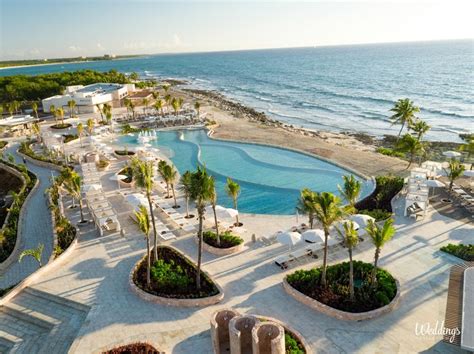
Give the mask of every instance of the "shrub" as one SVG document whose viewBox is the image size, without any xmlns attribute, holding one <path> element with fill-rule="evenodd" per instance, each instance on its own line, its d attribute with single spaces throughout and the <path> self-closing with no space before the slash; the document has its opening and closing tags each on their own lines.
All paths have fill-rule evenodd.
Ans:
<svg viewBox="0 0 474 354">
<path fill-rule="evenodd" d="M 0 149 L 2 149 L 9 143 L 7 141 L 0 141 Z"/>
<path fill-rule="evenodd" d="M 27 142 L 22 142 L 18 151 L 23 154 L 33 159 L 53 164 L 60 166 L 62 166 L 65 164 L 63 162 L 55 159 L 50 158 L 46 156 L 36 154 L 31 148 L 31 143 L 32 145 L 33 141 L 25 141 Z"/>
<path fill-rule="evenodd" d="M 376 209 L 370 210 L 364 209 L 362 210 L 358 210 L 358 213 L 368 215 L 372 217 L 377 221 L 380 221 L 388 219 L 392 214 L 393 213 L 382 209 Z"/>
<path fill-rule="evenodd" d="M 466 244 L 468 245 L 460 244 L 457 245 L 453 244 L 448 244 L 447 246 L 443 246 L 440 250 L 447 253 L 451 254 L 466 261 L 474 261 L 474 244 Z"/>
<path fill-rule="evenodd" d="M 53 126 L 52 124 L 51 129 L 55 129 L 59 130 L 62 129 L 66 129 L 72 127 L 72 124 L 68 123 L 59 123 L 54 125 Z"/>
<path fill-rule="evenodd" d="M 306 352 L 305 351 L 302 346 L 290 333 L 286 332 L 285 335 L 285 353 L 290 354 L 303 354 Z"/>
<path fill-rule="evenodd" d="M 104 169 L 105 168 L 108 166 L 109 166 L 110 162 L 106 160 L 99 160 L 98 164 L 97 162 L 97 167 L 100 168 Z"/>
<path fill-rule="evenodd" d="M 75 140 L 79 138 L 77 134 L 65 134 L 63 135 L 64 139 L 64 143 L 67 143 L 71 141 Z"/>
<path fill-rule="evenodd" d="M 406 155 L 402 152 L 396 151 L 392 149 L 388 148 L 380 147 L 376 149 L 376 153 L 377 152 L 381 154 L 394 157 L 405 158 Z"/>
<path fill-rule="evenodd" d="M 376 176 L 376 188 L 372 194 L 364 199 L 355 204 L 356 209 L 361 210 L 368 210 L 381 209 L 392 213 L 391 202 L 392 198 L 402 189 L 404 183 L 403 178 L 396 176 L 389 175 L 385 176 Z"/>
<path fill-rule="evenodd" d="M 120 156 L 130 156 L 135 155 L 135 152 L 126 150 L 115 150 L 115 153 Z"/>
<path fill-rule="evenodd" d="M 186 290 L 186 289 L 192 281 L 180 265 L 178 265 L 172 260 L 166 262 L 162 259 L 157 260 L 151 268 L 151 275 L 158 288 L 166 288 L 172 291 L 177 292 L 182 292 Z"/>
<path fill-rule="evenodd" d="M 214 247 L 221 248 L 228 248 L 233 247 L 239 245 L 243 243 L 243 239 L 241 237 L 234 235 L 229 231 L 227 231 L 220 233 L 220 245 L 217 244 L 217 234 L 211 231 L 207 231 L 203 233 L 203 241 L 208 244 Z"/>
<path fill-rule="evenodd" d="M 143 130 L 138 128 L 133 127 L 129 124 L 123 124 L 121 127 L 121 132 L 122 134 L 137 133 Z"/>
</svg>

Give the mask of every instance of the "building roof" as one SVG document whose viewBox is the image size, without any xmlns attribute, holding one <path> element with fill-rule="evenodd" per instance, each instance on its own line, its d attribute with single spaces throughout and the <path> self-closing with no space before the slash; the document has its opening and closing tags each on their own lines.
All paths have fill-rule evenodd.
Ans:
<svg viewBox="0 0 474 354">
<path fill-rule="evenodd" d="M 140 90 L 142 91 L 137 91 L 129 94 L 128 98 L 133 99 L 140 99 L 146 98 L 152 95 L 152 92 L 147 90 Z"/>
<path fill-rule="evenodd" d="M 96 83 L 94 84 L 88 85 L 78 89 L 73 94 L 77 92 L 78 93 L 93 95 L 107 94 L 115 91 L 123 87 L 123 85 L 121 84 L 109 83 Z"/>
</svg>

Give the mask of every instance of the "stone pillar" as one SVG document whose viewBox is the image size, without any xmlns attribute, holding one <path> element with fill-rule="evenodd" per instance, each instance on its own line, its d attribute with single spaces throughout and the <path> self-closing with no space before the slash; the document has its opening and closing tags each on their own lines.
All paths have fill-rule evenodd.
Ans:
<svg viewBox="0 0 474 354">
<path fill-rule="evenodd" d="M 249 315 L 243 315 L 232 318 L 229 324 L 230 350 L 230 354 L 252 354 L 252 330 L 255 325 L 259 322 L 255 316 Z"/>
<path fill-rule="evenodd" d="M 238 312 L 231 309 L 223 309 L 215 312 L 212 316 L 210 322 L 211 330 L 211 334 L 213 349 L 215 354 L 220 354 L 223 352 L 227 352 L 230 350 L 229 327 L 229 323 L 231 319 L 239 315 Z"/>
<path fill-rule="evenodd" d="M 285 354 L 285 335 L 284 328 L 280 325 L 276 323 L 272 322 L 260 322 L 253 327 L 252 332 L 252 342 L 253 354 Z"/>
</svg>

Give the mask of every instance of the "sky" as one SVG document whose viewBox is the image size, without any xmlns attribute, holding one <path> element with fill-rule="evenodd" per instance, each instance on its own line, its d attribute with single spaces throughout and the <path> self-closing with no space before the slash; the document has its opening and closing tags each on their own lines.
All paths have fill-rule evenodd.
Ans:
<svg viewBox="0 0 474 354">
<path fill-rule="evenodd" d="M 357 1 L 345 2 L 334 0 L 330 2 L 281 0 L 275 1 L 237 1 L 217 0 L 204 2 L 195 0 L 162 1 L 158 0 L 0 0 L 0 60 L 89 56 L 109 54 L 147 54 L 293 47 L 451 39 L 474 38 L 474 28 L 471 17 L 474 12 L 474 0 L 420 1 L 399 0 L 390 2 L 382 0 L 370 2 Z"/>
</svg>

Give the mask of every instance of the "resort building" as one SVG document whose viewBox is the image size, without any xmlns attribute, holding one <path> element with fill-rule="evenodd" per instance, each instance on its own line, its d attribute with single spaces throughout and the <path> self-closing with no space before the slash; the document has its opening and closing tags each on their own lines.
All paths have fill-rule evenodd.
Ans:
<svg viewBox="0 0 474 354">
<path fill-rule="evenodd" d="M 144 99 L 146 99 L 151 100 L 153 96 L 151 91 L 146 90 L 142 90 L 140 91 L 136 91 L 130 94 L 128 98 L 132 101 L 135 102 L 137 102 L 141 104 Z"/>
<path fill-rule="evenodd" d="M 135 91 L 135 85 L 133 84 L 97 83 L 85 86 L 79 85 L 66 87 L 65 94 L 53 96 L 42 100 L 43 112 L 50 112 L 52 104 L 56 108 L 62 107 L 67 108 L 69 101 L 74 100 L 76 104 L 75 108 L 74 108 L 77 113 L 93 113 L 98 111 L 97 105 L 101 105 L 106 103 L 112 105 L 112 107 L 120 107 L 124 98 L 126 98 L 130 93 Z"/>
<path fill-rule="evenodd" d="M 0 135 L 9 136 L 23 136 L 30 132 L 31 126 L 34 122 L 40 120 L 30 115 L 14 115 L 0 120 Z"/>
</svg>

